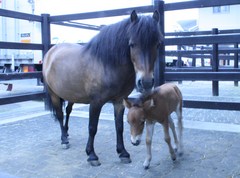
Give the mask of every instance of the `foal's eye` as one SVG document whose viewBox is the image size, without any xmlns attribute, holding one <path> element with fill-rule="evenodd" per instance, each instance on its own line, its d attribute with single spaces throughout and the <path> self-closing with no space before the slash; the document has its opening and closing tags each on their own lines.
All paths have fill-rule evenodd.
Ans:
<svg viewBox="0 0 240 178">
<path fill-rule="evenodd" d="M 161 43 L 159 43 L 161 42 L 157 43 L 157 48 L 160 48 Z"/>
</svg>

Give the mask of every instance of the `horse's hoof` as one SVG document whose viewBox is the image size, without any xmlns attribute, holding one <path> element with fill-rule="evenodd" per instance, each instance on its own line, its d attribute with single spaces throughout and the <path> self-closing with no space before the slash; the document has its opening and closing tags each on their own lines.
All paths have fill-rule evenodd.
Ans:
<svg viewBox="0 0 240 178">
<path fill-rule="evenodd" d="M 89 162 L 91 166 L 96 167 L 96 166 L 100 166 L 102 164 L 97 160 L 91 160 L 93 161 L 88 160 L 88 162 Z"/>
<path fill-rule="evenodd" d="M 130 158 L 124 157 L 120 157 L 121 163 L 126 164 L 128 164 L 132 162 Z"/>
<path fill-rule="evenodd" d="M 69 149 L 70 148 L 70 144 L 68 143 L 66 144 L 60 144 L 62 145 L 62 149 Z"/>
</svg>

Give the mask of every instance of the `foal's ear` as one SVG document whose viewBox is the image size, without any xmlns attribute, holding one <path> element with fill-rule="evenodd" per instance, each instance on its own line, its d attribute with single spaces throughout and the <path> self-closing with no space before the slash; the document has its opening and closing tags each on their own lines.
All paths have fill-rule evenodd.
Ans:
<svg viewBox="0 0 240 178">
<path fill-rule="evenodd" d="M 127 99 L 123 99 L 123 102 L 124 106 L 128 108 L 129 110 L 132 106 L 132 103 Z"/>
<path fill-rule="evenodd" d="M 132 23 L 133 22 L 134 22 L 138 20 L 138 18 L 137 14 L 135 10 L 133 10 L 130 17 Z"/>
<path fill-rule="evenodd" d="M 148 100 L 146 100 L 143 104 L 143 106 L 145 109 L 149 109 L 155 106 L 154 100 L 152 99 Z"/>
<path fill-rule="evenodd" d="M 155 10 L 153 14 L 153 19 L 155 19 L 158 23 L 160 20 L 160 15 L 158 11 L 159 10 Z"/>
</svg>

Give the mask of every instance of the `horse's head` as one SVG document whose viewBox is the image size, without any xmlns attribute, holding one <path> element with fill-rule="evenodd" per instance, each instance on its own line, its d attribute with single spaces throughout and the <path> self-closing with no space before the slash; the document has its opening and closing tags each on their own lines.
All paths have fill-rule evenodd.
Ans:
<svg viewBox="0 0 240 178">
<path fill-rule="evenodd" d="M 136 74 L 136 85 L 137 89 L 141 92 L 145 92 L 146 91 L 151 90 L 154 84 L 154 78 L 153 74 L 154 68 L 154 64 L 157 58 L 158 54 L 159 45 L 162 43 L 163 37 L 160 31 L 159 22 L 159 15 L 158 11 L 155 11 L 152 17 L 147 16 L 143 16 L 139 17 L 134 10 L 130 15 L 131 24 L 128 30 L 128 34 L 130 51 L 131 58 Z"/>
<path fill-rule="evenodd" d="M 140 144 L 141 140 L 141 138 L 144 128 L 145 121 L 144 104 L 138 100 L 136 101 L 132 101 L 129 99 L 124 99 L 124 104 L 129 110 L 127 116 L 127 120 L 130 126 L 131 138 L 131 140 L 132 144 L 136 146 Z"/>
</svg>

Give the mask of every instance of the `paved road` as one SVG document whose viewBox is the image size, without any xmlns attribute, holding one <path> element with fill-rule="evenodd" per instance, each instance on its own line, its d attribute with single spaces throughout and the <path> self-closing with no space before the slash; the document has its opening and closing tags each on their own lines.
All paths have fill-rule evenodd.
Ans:
<svg viewBox="0 0 240 178">
<path fill-rule="evenodd" d="M 131 155 L 132 163 L 128 164 L 121 164 L 115 150 L 115 131 L 111 106 L 107 105 L 103 108 L 96 138 L 95 149 L 99 157 L 102 164 L 100 167 L 91 167 L 87 162 L 87 157 L 85 153 L 85 148 L 87 140 L 88 110 L 88 105 L 77 105 L 74 110 L 70 123 L 70 139 L 71 147 L 67 150 L 62 149 L 60 142 L 60 128 L 48 112 L 44 111 L 44 107 L 43 102 L 37 101 L 30 101 L 14 104 L 1 106 L 0 115 L 0 177 L 35 178 L 74 178 L 95 177 L 99 178 L 106 177 L 118 177 L 122 178 L 131 177 L 143 177 L 184 178 L 192 177 L 236 178 L 240 177 L 240 126 L 239 111 L 195 110 L 197 109 L 184 109 L 184 155 L 173 162 L 170 158 L 167 147 L 163 139 L 163 132 L 160 125 L 156 126 L 153 143 L 153 159 L 149 170 L 144 170 L 142 166 L 146 152 L 144 140 L 138 147 L 131 145 L 130 140 L 129 125 L 125 122 L 125 130 L 124 134 L 125 146 Z M 238 101 L 240 93 L 238 95 L 239 87 L 234 87 L 229 83 L 228 89 L 222 91 L 222 96 L 218 97 L 209 97 L 207 93 L 204 97 L 218 100 L 222 98 L 228 100 Z M 194 92 L 190 88 L 193 84 L 189 84 L 180 86 L 183 92 L 185 97 L 194 97 Z M 203 92 L 202 88 L 211 93 L 204 85 L 199 85 L 200 92 Z M 229 95 L 234 93 L 234 98 Z"/>
<path fill-rule="evenodd" d="M 70 130 L 70 139 L 71 147 L 67 150 L 62 149 L 60 143 L 60 131 L 57 123 L 52 119 L 50 114 L 30 119 L 1 125 L 0 128 L 1 132 L 0 163 L 0 171 L 16 177 L 30 178 L 53 178 L 57 177 L 61 178 L 102 177 L 170 177 L 216 177 L 221 178 L 236 177 L 240 177 L 240 134 L 236 133 L 212 131 L 185 128 L 184 133 L 184 146 L 185 154 L 173 163 L 169 155 L 167 148 L 162 136 L 163 134 L 160 125 L 156 126 L 153 144 L 153 159 L 149 170 L 144 170 L 142 166 L 145 154 L 145 144 L 143 143 L 137 147 L 131 145 L 129 137 L 129 129 L 126 123 L 125 128 L 124 137 L 127 150 L 131 153 L 132 164 L 121 164 L 115 150 L 115 139 L 114 122 L 110 120 L 100 120 L 95 146 L 96 151 L 102 164 L 100 167 L 92 167 L 86 162 L 87 157 L 84 150 L 87 140 L 87 130 L 88 118 L 71 117 Z"/>
</svg>

